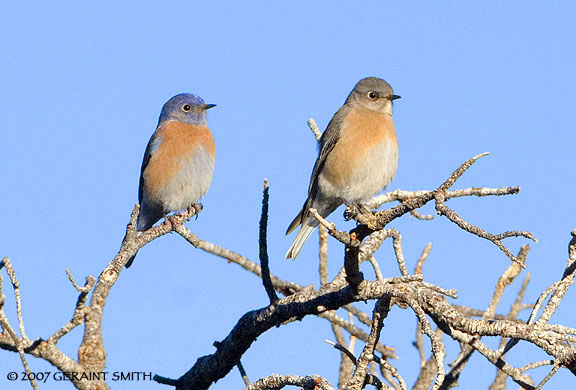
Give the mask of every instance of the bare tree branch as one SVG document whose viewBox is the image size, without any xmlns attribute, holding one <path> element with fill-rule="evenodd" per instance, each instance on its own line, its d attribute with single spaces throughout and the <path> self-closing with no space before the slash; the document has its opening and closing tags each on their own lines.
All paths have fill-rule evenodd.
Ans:
<svg viewBox="0 0 576 390">
<path fill-rule="evenodd" d="M 5 301 L 5 297 L 2 293 L 2 289 L 3 281 L 0 273 L 0 325 L 3 330 L 6 331 L 12 340 L 17 350 L 26 373 L 33 389 L 37 389 L 38 387 L 33 376 L 31 376 L 31 371 L 26 359 L 24 350 L 24 346 L 31 344 L 25 332 L 21 308 L 20 286 L 9 258 L 5 257 L 0 263 L 0 271 L 5 268 L 13 287 L 16 300 L 17 315 L 21 339 L 13 329 L 4 313 L 3 308 Z"/>
<path fill-rule="evenodd" d="M 278 297 L 274 289 L 270 276 L 269 261 L 267 247 L 267 226 L 268 216 L 269 188 L 267 179 L 265 179 L 264 184 L 262 204 L 262 210 L 260 222 L 259 245 L 259 252 L 262 274 L 261 278 L 265 289 L 271 304 L 277 301 Z"/>
<path fill-rule="evenodd" d="M 361 329 L 357 327 L 352 323 L 343 319 L 337 315 L 335 311 L 328 311 L 324 312 L 321 312 L 318 316 L 329 320 L 332 324 L 340 327 L 346 330 L 350 335 L 366 342 L 369 338 L 369 335 L 367 334 Z M 379 352 L 389 358 L 398 358 L 387 347 L 377 342 L 375 348 Z"/>
<path fill-rule="evenodd" d="M 314 375 L 303 377 L 295 375 L 283 375 L 275 374 L 259 380 L 245 387 L 244 390 L 272 390 L 281 389 L 287 386 L 298 386 L 305 390 L 334 390 L 334 388 L 323 378 Z"/>
<path fill-rule="evenodd" d="M 414 272 L 416 275 L 421 274 L 422 274 L 422 271 L 424 264 L 428 258 L 430 252 L 432 248 L 432 243 L 428 243 L 422 253 L 416 264 Z"/>
<path fill-rule="evenodd" d="M 501 188 L 470 188 L 448 191 L 446 193 L 446 199 L 468 196 L 476 196 L 480 197 L 489 196 L 500 196 L 520 193 L 520 187 L 503 187 Z M 402 202 L 406 200 L 421 196 L 429 193 L 430 191 L 425 190 L 415 191 L 407 191 L 398 189 L 375 197 L 366 205 L 370 209 L 376 209 L 380 207 L 384 204 L 396 201 Z"/>
<path fill-rule="evenodd" d="M 376 374 L 374 363 L 380 366 L 382 376 L 396 389 L 408 388 L 399 373 L 387 360 L 396 357 L 394 349 L 378 342 L 384 318 L 393 316 L 393 307 L 410 308 L 418 320 L 416 342 L 421 358 L 421 371 L 414 389 L 447 389 L 457 384 L 458 376 L 473 352 L 477 351 L 500 370 L 490 389 L 503 390 L 507 375 L 525 389 L 539 389 L 563 367 L 576 374 L 576 329 L 549 321 L 573 283 L 576 266 L 576 229 L 569 244 L 569 259 L 562 277 L 542 294 L 534 306 L 528 323 L 518 320 L 518 312 L 532 306 L 522 303 L 528 281 L 527 277 L 507 315 L 495 314 L 506 288 L 525 266 L 529 245 L 523 246 L 518 256 L 513 256 L 502 242 L 507 237 L 522 237 L 535 240 L 530 232 L 511 231 L 495 235 L 469 223 L 445 204 L 452 197 L 518 194 L 519 187 L 448 190 L 484 153 L 464 162 L 434 191 L 395 191 L 371 199 L 370 208 L 393 200 L 401 203 L 389 209 L 352 215 L 359 225 L 349 232 L 339 231 L 334 224 L 321 217 L 314 209 L 310 210 L 320 224 L 320 289 L 279 279 L 270 273 L 267 243 L 268 187 L 265 181 L 259 235 L 260 265 L 234 252 L 199 238 L 183 225 L 186 221 L 201 211 L 202 205 L 194 205 L 183 213 L 167 217 L 164 222 L 144 232 L 134 230 L 140 206 L 135 205 L 120 251 L 96 279 L 90 275 L 80 287 L 67 269 L 69 280 L 79 293 L 71 320 L 47 339 L 31 341 L 25 334 L 18 280 L 8 259 L 2 261 L 0 268 L 5 267 L 13 285 L 20 336 L 14 330 L 3 311 L 5 301 L 0 273 L 0 348 L 19 353 L 26 371 L 30 373 L 25 354 L 44 359 L 62 371 L 80 374 L 102 371 L 107 363 L 101 327 L 105 302 L 127 261 L 149 242 L 170 232 L 175 231 L 193 246 L 237 264 L 261 278 L 271 305 L 246 313 L 223 340 L 215 343 L 216 351 L 200 358 L 184 375 L 177 379 L 154 376 L 157 382 L 181 389 L 205 390 L 237 366 L 248 390 L 279 389 L 289 385 L 308 389 L 333 389 L 326 380 L 317 376 L 271 375 L 250 384 L 240 359 L 262 333 L 311 315 L 330 321 L 342 358 L 339 383 L 345 389 L 362 389 L 369 384 L 379 388 L 388 388 Z M 414 274 L 409 274 L 404 257 L 401 232 L 385 227 L 393 220 L 407 214 L 426 219 L 417 209 L 434 200 L 436 211 L 464 230 L 494 243 L 513 261 L 497 282 L 490 304 L 485 311 L 448 303 L 447 297 L 457 298 L 457 291 L 425 282 L 421 271 L 431 249 L 429 243 L 416 263 Z M 530 343 L 549 355 L 551 359 L 516 367 L 504 360 L 506 352 L 521 340 Z M 388 236 L 394 240 L 392 244 L 401 277 L 385 278 L 374 255 Z M 78 363 L 57 349 L 57 342 L 85 320 L 84 338 L 78 352 Z M 344 265 L 333 280 L 329 280 L 327 242 L 328 234 L 344 244 Z M 461 353 L 446 376 L 444 364 L 445 354 L 444 333 L 463 345 Z M 549 373 L 536 387 L 525 371 L 551 365 Z M 78 389 L 108 389 L 104 380 L 88 382 L 70 378 Z M 351 304 L 369 300 L 377 301 L 371 317 Z M 359 265 L 366 260 L 371 263 L 377 281 L 366 280 Z M 481 337 L 499 337 L 499 347 L 493 350 L 481 341 Z M 425 361 L 423 334 L 430 338 L 433 356 Z M 356 338 L 366 343 L 357 360 L 352 351 Z M 318 140 L 322 136 L 314 121 L 310 120 L 308 125 Z M 346 320 L 337 314 L 336 309 L 346 309 L 350 319 Z M 350 343 L 347 348 L 345 333 L 350 334 Z M 361 328 L 369 325 L 369 334 Z M 361 322 L 355 325 L 354 316 Z M 285 296 L 279 300 L 277 292 Z M 430 320 L 438 327 L 434 330 Z"/>
<path fill-rule="evenodd" d="M 530 232 L 520 231 L 510 231 L 495 235 L 489 233 L 480 228 L 470 224 L 460 217 L 457 213 L 450 209 L 444 204 L 445 200 L 445 197 L 441 192 L 435 197 L 436 201 L 436 209 L 439 215 L 445 216 L 457 225 L 464 230 L 494 243 L 499 248 L 513 261 L 519 261 L 517 257 L 512 254 L 501 242 L 504 238 L 513 237 L 524 237 L 532 240 L 537 243 L 537 241 Z M 524 267 L 525 264 L 519 263 Z"/>
<path fill-rule="evenodd" d="M 342 344 L 337 344 L 332 342 L 328 340 L 324 340 L 330 344 L 336 349 L 340 350 L 347 358 L 346 360 L 351 363 L 353 367 L 357 366 L 358 362 L 356 358 L 352 352 Z M 367 373 L 366 375 L 365 384 L 373 384 L 376 388 L 381 389 L 385 387 L 380 380 L 375 374 Z M 373 356 L 377 359 L 376 355 Z"/>
<path fill-rule="evenodd" d="M 319 141 L 322 135 L 321 131 L 319 130 L 318 126 L 313 118 L 310 118 L 307 122 L 310 129 L 314 135 L 317 141 Z"/>
<path fill-rule="evenodd" d="M 568 262 L 561 280 L 557 284 L 549 300 L 540 317 L 535 324 L 536 327 L 540 327 L 547 323 L 558 307 L 561 301 L 568 289 L 574 282 L 574 274 L 576 262 L 576 229 L 572 233 L 572 239 L 569 245 L 569 257 Z"/>
<path fill-rule="evenodd" d="M 510 264 L 496 284 L 495 290 L 488 308 L 482 315 L 482 321 L 488 321 L 494 318 L 496 308 L 500 302 L 506 286 L 512 283 L 516 276 L 518 276 L 522 269 L 521 264 L 525 264 L 526 258 L 530 248 L 527 244 L 521 248 L 518 257 L 519 261 Z M 442 386 L 442 389 L 449 389 L 457 382 L 460 375 L 474 351 L 473 347 L 469 345 L 464 345 L 460 354 L 456 360 L 451 365 L 452 368 L 447 376 L 445 381 Z"/>
<path fill-rule="evenodd" d="M 245 370 L 241 362 L 239 361 L 237 365 L 238 369 L 243 380 L 245 384 L 246 385 L 250 385 L 250 380 L 249 380 Z"/>
<path fill-rule="evenodd" d="M 93 276 L 87 276 L 84 287 L 81 287 L 76 283 L 68 269 L 66 271 L 69 279 L 76 290 L 80 292 L 73 315 L 71 320 L 49 338 L 46 342 L 57 344 L 60 339 L 76 327 L 82 324 L 85 316 L 89 310 L 85 305 L 87 301 L 90 290 L 94 287 L 95 279 Z"/>
<path fill-rule="evenodd" d="M 319 269 L 321 287 L 329 282 L 328 258 L 328 234 L 327 230 L 324 226 L 320 225 L 318 230 L 319 234 Z"/>
</svg>

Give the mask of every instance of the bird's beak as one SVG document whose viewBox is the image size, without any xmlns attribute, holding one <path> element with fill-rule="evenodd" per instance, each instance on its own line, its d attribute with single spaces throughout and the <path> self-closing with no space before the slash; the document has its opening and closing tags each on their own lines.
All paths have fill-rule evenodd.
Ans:
<svg viewBox="0 0 576 390">
<path fill-rule="evenodd" d="M 401 98 L 401 96 L 397 95 L 391 95 L 388 99 L 391 101 L 396 100 Z"/>
<path fill-rule="evenodd" d="M 216 107 L 216 104 L 205 104 L 204 109 L 207 110 L 211 108 Z"/>
</svg>

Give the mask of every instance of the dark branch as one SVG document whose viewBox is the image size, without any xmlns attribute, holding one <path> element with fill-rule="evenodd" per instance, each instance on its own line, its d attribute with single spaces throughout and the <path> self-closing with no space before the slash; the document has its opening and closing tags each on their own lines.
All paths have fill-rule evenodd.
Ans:
<svg viewBox="0 0 576 390">
<path fill-rule="evenodd" d="M 270 305 L 278 300 L 271 278 L 270 274 L 268 253 L 267 250 L 267 231 L 268 215 L 269 193 L 269 188 L 267 179 L 265 179 L 264 184 L 262 204 L 262 210 L 259 229 L 259 255 L 262 273 L 262 281 L 265 289 L 270 301 Z"/>
</svg>

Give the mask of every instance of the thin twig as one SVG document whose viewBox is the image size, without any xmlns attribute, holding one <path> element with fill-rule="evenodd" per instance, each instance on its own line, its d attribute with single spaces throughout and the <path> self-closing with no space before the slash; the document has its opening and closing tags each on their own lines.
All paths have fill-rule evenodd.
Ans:
<svg viewBox="0 0 576 390">
<path fill-rule="evenodd" d="M 75 281 L 72 275 L 68 269 L 65 270 L 71 283 L 80 294 L 77 300 L 74 312 L 70 321 L 64 325 L 47 340 L 50 343 L 57 344 L 60 339 L 82 323 L 85 316 L 89 309 L 89 308 L 85 306 L 88 296 L 89 291 L 94 287 L 95 279 L 93 276 L 87 276 L 84 287 L 80 287 Z"/>
<path fill-rule="evenodd" d="M 241 362 L 239 361 L 237 365 L 239 371 L 244 382 L 246 386 L 250 385 L 250 381 L 243 366 Z"/>
<path fill-rule="evenodd" d="M 531 363 L 519 368 L 520 371 L 523 372 L 533 369 L 549 365 L 554 365 L 555 361 L 551 359 L 547 359 L 547 360 L 540 361 Z"/>
<path fill-rule="evenodd" d="M 312 208 L 309 210 L 310 214 L 316 218 L 321 225 L 327 228 L 329 234 L 334 237 L 341 242 L 345 244 L 350 244 L 353 239 L 348 233 L 342 231 L 338 231 L 334 223 L 330 222 L 325 219 L 318 213 L 316 209 Z M 356 244 L 360 244 L 359 240 Z"/>
<path fill-rule="evenodd" d="M 350 234 L 336 230 L 335 225 L 332 223 L 327 221 L 321 216 L 319 214 L 316 209 L 311 208 L 310 213 L 318 220 L 320 224 L 324 226 L 328 229 L 328 233 L 346 245 L 344 262 L 345 276 L 347 282 L 355 289 L 364 279 L 363 274 L 359 267 L 359 248 L 362 240 L 367 234 L 357 238 L 356 229 L 353 230 Z"/>
<path fill-rule="evenodd" d="M 556 282 L 555 282 L 543 292 L 542 292 L 534 305 L 530 316 L 528 321 L 527 322 L 528 324 L 532 324 L 535 322 L 538 311 L 541 307 L 544 301 L 553 291 L 557 289 L 560 282 L 558 281 Z"/>
<path fill-rule="evenodd" d="M 317 125 L 317 124 L 313 118 L 310 118 L 307 123 L 310 129 L 314 135 L 317 141 L 320 141 L 322 134 Z"/>
<path fill-rule="evenodd" d="M 382 373 L 387 372 L 394 378 L 398 381 L 398 385 L 394 382 L 387 379 L 391 385 L 402 390 L 407 390 L 407 386 L 404 380 L 397 370 L 397 368 L 390 364 L 387 359 L 381 358 L 375 354 L 374 357 L 374 362 L 379 365 Z"/>
<path fill-rule="evenodd" d="M 488 240 L 494 243 L 499 248 L 514 262 L 519 262 L 519 259 L 508 250 L 501 241 L 506 238 L 513 237 L 524 237 L 537 242 L 536 238 L 530 232 L 524 231 L 510 231 L 495 235 L 489 233 L 482 229 L 467 222 L 454 211 L 447 207 L 444 203 L 446 199 L 445 195 L 442 192 L 438 191 L 435 197 L 436 205 L 436 209 L 439 215 L 446 216 L 451 221 L 464 230 L 477 236 Z M 520 263 L 519 264 L 525 268 L 524 264 Z"/>
<path fill-rule="evenodd" d="M 412 210 L 410 213 L 411 215 L 412 216 L 420 220 L 424 220 L 426 221 L 433 220 L 435 216 L 431 215 L 424 215 L 420 213 L 420 212 L 416 210 Z"/>
<path fill-rule="evenodd" d="M 385 295 L 377 301 L 373 313 L 372 325 L 370 335 L 362 352 L 356 364 L 356 369 L 351 379 L 343 386 L 343 390 L 360 390 L 365 382 L 368 371 L 368 365 L 374 358 L 374 348 L 379 339 L 384 320 L 387 316 L 390 309 L 390 297 Z"/>
<path fill-rule="evenodd" d="M 91 276 L 86 277 L 85 284 L 83 287 L 79 286 L 76 282 L 73 276 L 68 268 L 65 269 L 65 270 L 70 282 L 77 291 L 83 293 L 88 293 L 91 289 L 92 288 L 95 281 L 95 277 Z"/>
<path fill-rule="evenodd" d="M 350 334 L 350 340 L 348 346 L 349 350 L 353 353 L 356 345 L 357 337 L 356 335 L 352 334 Z M 379 350 L 378 347 L 382 347 L 383 351 L 383 355 L 387 356 L 394 355 L 392 354 L 388 354 L 389 350 L 386 346 L 384 346 L 379 343 L 376 346 L 376 350 Z M 350 312 L 348 312 L 348 320 L 350 324 L 354 325 L 354 315 Z"/>
<path fill-rule="evenodd" d="M 358 362 L 356 358 L 352 352 L 347 348 L 344 345 L 335 343 L 329 340 L 325 340 L 325 342 L 331 345 L 336 349 L 339 350 L 347 357 L 349 362 L 351 362 L 353 366 L 357 366 Z M 365 383 L 375 385 L 379 389 L 383 388 L 383 385 L 379 379 L 376 375 L 370 373 L 366 373 Z M 374 361 L 378 360 L 378 362 L 383 362 L 383 360 L 374 355 Z M 393 367 L 388 364 L 387 365 L 393 369 L 396 369 Z M 383 363 L 386 364 L 387 362 Z"/>
<path fill-rule="evenodd" d="M 270 275 L 269 262 L 267 247 L 267 231 L 268 215 L 269 189 L 268 180 L 264 179 L 264 184 L 262 204 L 262 209 L 259 232 L 259 252 L 262 274 L 262 281 L 266 292 L 270 300 L 270 304 L 274 304 L 278 299 L 272 283 Z"/>
<path fill-rule="evenodd" d="M 319 267 L 320 279 L 321 285 L 325 285 L 328 281 L 328 251 L 327 236 L 327 232 L 326 228 L 322 225 L 320 225 L 318 230 L 319 234 L 319 257 L 320 263 Z M 315 137 L 316 141 L 320 141 L 323 132 L 320 131 L 316 122 L 313 118 L 310 118 L 307 123 L 310 129 Z"/>
<path fill-rule="evenodd" d="M 359 320 L 366 325 L 371 326 L 371 318 L 368 314 L 352 305 L 347 305 L 343 306 L 343 308 L 353 315 Z"/>
<path fill-rule="evenodd" d="M 414 345 L 417 349 L 419 353 L 420 359 L 420 369 L 424 368 L 426 361 L 424 346 L 423 335 L 422 327 L 419 321 L 417 321 L 416 336 L 416 341 L 415 339 Z"/>
<path fill-rule="evenodd" d="M 357 361 L 356 356 L 355 358 L 354 354 L 341 344 L 339 343 L 335 343 L 330 340 L 325 340 L 325 342 L 331 345 L 336 349 L 340 350 L 343 354 L 347 356 L 354 365 L 356 365 Z"/>
<path fill-rule="evenodd" d="M 527 273 L 520 290 L 517 295 L 516 299 L 511 308 L 507 317 L 512 320 L 516 319 L 520 312 L 525 308 L 531 308 L 531 305 L 524 305 L 522 302 L 527 287 L 530 280 L 530 273 Z M 509 340 L 506 338 L 502 338 L 499 345 L 498 351 L 500 351 L 500 358 L 503 358 L 506 352 L 510 350 L 513 346 L 517 344 L 519 340 L 515 339 Z M 503 319 L 496 316 L 493 317 L 497 319 Z"/>
<path fill-rule="evenodd" d="M 378 263 L 374 256 L 370 256 L 368 259 L 368 260 L 372 266 L 375 272 L 376 279 L 380 281 L 382 281 L 384 278 Z"/>
<path fill-rule="evenodd" d="M 178 386 L 179 382 L 178 380 L 161 376 L 157 375 L 154 375 L 153 380 L 158 383 L 171 386 L 176 387 Z"/>
<path fill-rule="evenodd" d="M 511 237 L 520 236 L 537 241 L 530 232 L 518 231 L 506 232 L 499 235 L 493 235 L 475 226 L 470 224 L 463 219 L 455 212 L 447 207 L 444 203 L 448 198 L 448 190 L 456 181 L 476 160 L 487 155 L 489 153 L 483 153 L 472 158 L 464 163 L 450 175 L 450 177 L 435 190 L 431 192 L 424 192 L 416 197 L 403 200 L 401 204 L 390 209 L 378 212 L 364 214 L 360 214 L 354 218 L 361 224 L 373 231 L 382 229 L 391 221 L 406 213 L 421 207 L 431 200 L 435 200 L 437 212 L 448 217 L 453 222 L 463 229 L 471 233 L 490 240 L 496 245 L 508 256 L 514 261 L 518 261 L 501 242 L 504 238 Z M 514 193 L 514 191 L 510 190 L 508 192 Z"/>
<path fill-rule="evenodd" d="M 385 229 L 388 236 L 392 237 L 393 241 L 393 246 L 396 256 L 397 261 L 401 274 L 404 276 L 410 275 L 406 266 L 403 253 L 401 243 L 402 237 L 400 233 L 395 229 Z"/>
<path fill-rule="evenodd" d="M 561 367 L 555 364 L 551 370 L 546 376 L 546 377 L 542 379 L 540 383 L 536 386 L 536 390 L 540 390 L 552 377 L 560 368 Z"/>
<path fill-rule="evenodd" d="M 339 369 L 339 377 L 338 386 L 340 387 L 352 376 L 355 364 L 351 360 L 346 358 L 344 352 L 342 352 L 340 364 Z M 343 345 L 347 344 L 341 327 L 331 322 L 331 327 L 336 338 L 337 344 Z"/>
<path fill-rule="evenodd" d="M 491 301 L 485 313 L 482 317 L 483 320 L 489 320 L 493 318 L 497 307 L 504 293 L 506 286 L 510 285 L 520 273 L 522 269 L 521 264 L 525 264 L 527 255 L 530 249 L 529 245 L 522 246 L 518 256 L 519 261 L 511 264 L 509 266 L 504 272 L 497 282 Z"/>
<path fill-rule="evenodd" d="M 428 243 L 424 249 L 420 257 L 417 262 L 417 263 L 415 267 L 414 273 L 418 275 L 418 274 L 422 274 L 422 269 L 424 264 L 428 258 L 430 252 L 432 248 L 432 243 Z"/>
<path fill-rule="evenodd" d="M 505 287 L 513 282 L 516 276 L 518 276 L 522 269 L 522 265 L 525 264 L 526 258 L 530 248 L 528 245 L 523 245 L 518 255 L 518 260 L 509 265 L 497 282 L 494 291 L 492 298 L 487 310 L 483 313 L 482 318 L 483 321 L 493 320 L 496 309 L 504 292 Z M 443 388 L 450 388 L 451 385 L 457 382 L 459 377 L 469 360 L 475 349 L 470 345 L 464 345 L 459 356 L 456 359 L 451 365 L 452 368 L 446 378 Z"/>
<path fill-rule="evenodd" d="M 354 325 L 352 322 L 348 321 L 337 315 L 335 311 L 326 311 L 317 315 L 320 317 L 329 320 L 332 325 L 338 326 L 346 330 L 351 336 L 351 345 L 355 337 L 365 342 L 369 339 L 369 335 L 361 329 Z M 379 343 L 377 343 L 375 347 L 376 351 L 380 352 L 385 356 L 389 358 L 397 358 L 394 354 L 389 348 Z"/>
<path fill-rule="evenodd" d="M 26 358 L 24 350 L 27 345 L 31 344 L 31 341 L 25 336 L 24 327 L 21 310 L 19 287 L 19 282 L 17 279 L 11 263 L 9 257 L 4 257 L 0 263 L 0 270 L 5 267 L 15 292 L 17 308 L 17 313 L 20 330 L 22 338 L 19 338 L 15 331 L 13 329 L 4 313 L 3 308 L 5 297 L 2 293 L 2 289 L 3 279 L 0 272 L 0 326 L 4 331 L 8 333 L 15 345 L 28 379 L 33 389 L 38 389 L 35 379 L 32 374 Z"/>
<path fill-rule="evenodd" d="M 450 335 L 452 338 L 468 345 L 485 357 L 489 361 L 513 379 L 517 383 L 521 385 L 523 389 L 534 390 L 529 377 L 524 376 L 520 370 L 508 364 L 499 357 L 499 353 L 489 348 L 483 343 L 481 342 L 479 338 L 463 332 L 454 329 Z M 445 384 L 442 388 L 449 389 L 451 384 L 455 383 L 457 382 L 448 382 L 446 379 Z M 446 377 L 448 379 L 450 375 L 449 373 Z"/>
<path fill-rule="evenodd" d="M 500 196 L 516 194 L 520 193 L 520 187 L 483 188 L 470 188 L 448 191 L 446 193 L 446 199 L 469 196 L 476 196 L 480 197 L 487 196 Z M 402 202 L 406 200 L 419 197 L 432 191 L 427 190 L 413 191 L 407 191 L 398 189 L 375 197 L 370 200 L 366 205 L 370 209 L 376 209 L 380 207 L 384 204 L 396 201 Z"/>
<path fill-rule="evenodd" d="M 562 278 L 558 283 L 557 287 L 550 298 L 539 319 L 535 322 L 535 326 L 540 327 L 547 323 L 558 307 L 562 300 L 568 289 L 574 282 L 575 277 L 574 272 L 576 269 L 576 229 L 572 233 L 572 238 L 569 244 L 569 258 Z"/>
<path fill-rule="evenodd" d="M 328 234 L 327 230 L 324 226 L 320 225 L 318 230 L 319 236 L 319 270 L 321 286 L 327 284 L 329 280 L 328 259 Z"/>
<path fill-rule="evenodd" d="M 246 270 L 261 278 L 262 273 L 260 265 L 241 255 L 235 252 L 231 251 L 213 243 L 203 240 L 198 237 L 183 225 L 177 225 L 174 230 L 196 248 L 224 259 L 231 263 L 235 263 Z M 285 295 L 290 295 L 303 289 L 304 287 L 296 283 L 280 279 L 271 274 L 271 279 L 275 289 Z"/>
<path fill-rule="evenodd" d="M 444 363 L 445 355 L 445 348 L 441 336 L 436 333 L 432 328 L 426 316 L 425 312 L 417 301 L 410 297 L 405 302 L 409 305 L 417 317 L 421 326 L 422 332 L 429 337 L 432 345 L 432 351 L 434 358 L 437 363 L 437 375 L 433 386 L 433 390 L 438 390 L 444 381 L 445 375 Z"/>
<path fill-rule="evenodd" d="M 19 328 L 22 339 L 28 343 L 29 339 L 26 335 L 25 331 L 23 318 L 22 313 L 22 308 L 20 290 L 20 286 L 19 282 L 16 277 L 15 272 L 13 268 L 9 258 L 5 257 L 2 261 L 3 266 L 6 268 L 7 275 L 9 276 L 11 283 L 13 287 L 16 301 L 17 315 Z"/>
</svg>

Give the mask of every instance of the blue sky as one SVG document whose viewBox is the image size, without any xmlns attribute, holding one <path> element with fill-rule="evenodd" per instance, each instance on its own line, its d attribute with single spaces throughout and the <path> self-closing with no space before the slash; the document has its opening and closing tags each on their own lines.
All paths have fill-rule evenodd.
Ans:
<svg viewBox="0 0 576 390">
<path fill-rule="evenodd" d="M 118 250 L 136 198 L 141 159 L 164 102 L 176 93 L 191 92 L 218 106 L 207 115 L 218 150 L 214 178 L 200 217 L 186 224 L 197 235 L 257 261 L 262 179 L 270 180 L 269 252 L 273 274 L 305 285 L 318 282 L 315 235 L 295 263 L 282 258 L 294 236 L 284 237 L 284 231 L 303 203 L 317 148 L 305 122 L 312 116 L 323 130 L 357 80 L 367 76 L 384 77 L 403 98 L 396 102 L 394 115 L 400 150 L 399 170 L 389 189 L 434 189 L 463 161 L 485 151 L 492 152 L 467 172 L 454 188 L 520 186 L 521 193 L 510 197 L 453 199 L 447 203 L 469 221 L 494 233 L 519 229 L 531 230 L 538 239 L 527 260 L 531 278 L 525 301 L 531 302 L 563 273 L 571 230 L 575 228 L 574 127 L 576 120 L 576 34 L 574 30 L 574 2 L 407 2 L 373 1 L 351 2 L 231 2 L 47 2 L 31 1 L 0 4 L 0 127 L 4 132 L 0 157 L 3 231 L 0 237 L 0 256 L 10 256 L 20 280 L 27 332 L 31 338 L 48 337 L 71 317 L 77 295 L 63 272 L 68 267 L 79 282 L 89 274 L 97 276 Z M 106 305 L 104 328 L 109 371 L 148 371 L 175 378 L 192 366 L 198 357 L 213 352 L 212 341 L 223 339 L 244 312 L 266 305 L 267 297 L 258 279 L 236 266 L 195 249 L 175 234 L 160 238 L 141 250 L 132 269 L 123 272 Z M 441 217 L 429 222 L 404 217 L 390 225 L 402 232 L 404 249 L 410 270 L 428 241 L 434 246 L 424 272 L 427 281 L 459 290 L 458 304 L 487 308 L 496 280 L 510 262 L 493 244 L 467 234 Z M 339 354 L 322 341 L 334 338 L 326 320 L 308 318 L 263 334 L 242 359 L 251 380 L 273 373 L 323 375 L 336 386 Z M 418 354 L 411 346 L 416 322 L 411 313 L 395 307 L 386 321 L 381 342 L 394 346 L 401 360 L 394 362 L 409 385 L 415 383 Z M 478 354 L 460 379 L 462 388 L 489 386 L 496 371 Z M 551 322 L 576 327 L 574 291 L 570 291 Z M 521 347 L 510 354 L 510 362 L 517 366 L 548 357 L 534 349 Z M 386 276 L 398 276 L 390 241 L 376 254 Z M 21 370 L 18 355 L 0 351 L 0 384 L 6 372 Z M 82 333 L 79 327 L 59 343 L 62 349 L 75 358 Z M 212 387 L 216 389 L 243 388 L 240 376 L 235 371 Z M 330 241 L 331 275 L 342 265 L 342 246 Z M 561 371 L 548 386 L 564 389 L 574 377 Z M 506 312 L 520 286 L 520 279 L 508 291 L 498 312 Z M 160 385 L 150 383 L 113 383 L 114 388 L 157 389 Z M 330 217 L 342 230 L 352 228 L 339 210 Z M 12 291 L 5 285 L 8 315 L 14 320 Z M 48 364 L 30 357 L 32 370 L 54 370 Z M 526 240 L 509 238 L 506 243 L 514 253 Z M 537 381 L 547 374 L 546 369 L 532 372 Z M 457 350 L 452 344 L 447 361 L 453 361 Z M 44 388 L 67 388 L 56 382 Z M 358 305 L 371 312 L 373 303 Z M 29 388 L 20 382 L 11 388 Z"/>
</svg>

